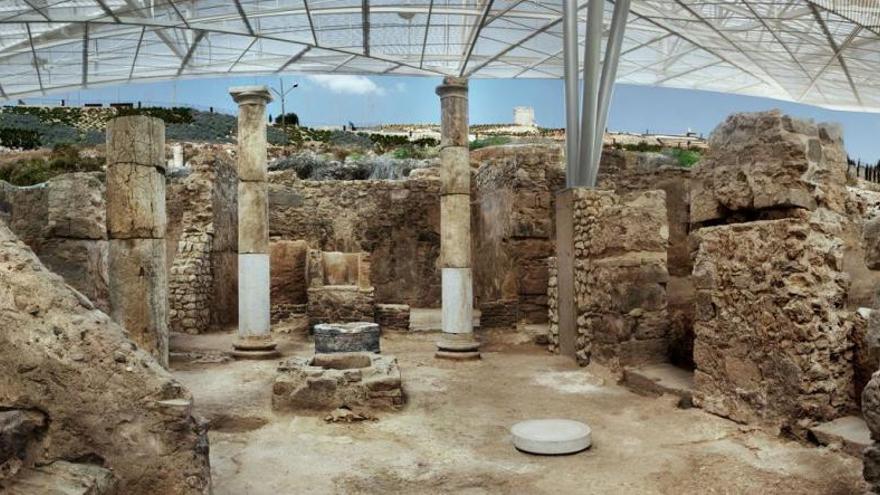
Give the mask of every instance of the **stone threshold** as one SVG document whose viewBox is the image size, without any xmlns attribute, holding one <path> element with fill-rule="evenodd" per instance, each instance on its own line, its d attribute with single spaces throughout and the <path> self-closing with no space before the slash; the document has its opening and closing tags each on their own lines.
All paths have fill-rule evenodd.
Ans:
<svg viewBox="0 0 880 495">
<path fill-rule="evenodd" d="M 813 440 L 820 445 L 826 446 L 835 445 L 840 446 L 842 451 L 859 458 L 863 458 L 863 451 L 872 444 L 870 432 L 863 418 L 859 416 L 844 416 L 828 422 L 809 428 Z"/>
<path fill-rule="evenodd" d="M 680 397 L 680 407 L 691 407 L 694 388 L 694 374 L 692 370 L 685 369 L 668 363 L 647 364 L 636 368 L 625 368 L 623 376 L 623 384 L 635 392 L 645 395 L 670 395 Z"/>
</svg>

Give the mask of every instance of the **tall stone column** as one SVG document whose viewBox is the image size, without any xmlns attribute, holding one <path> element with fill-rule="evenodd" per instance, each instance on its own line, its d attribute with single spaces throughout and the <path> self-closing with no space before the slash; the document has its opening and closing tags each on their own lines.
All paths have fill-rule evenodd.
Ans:
<svg viewBox="0 0 880 495">
<path fill-rule="evenodd" d="M 239 106 L 237 167 L 238 171 L 238 294 L 239 335 L 234 347 L 233 355 L 238 358 L 261 359 L 277 357 L 279 353 L 270 333 L 270 268 L 268 214 L 266 105 L 272 99 L 266 86 L 242 86 L 230 88 L 230 95 Z"/>
<path fill-rule="evenodd" d="M 441 252 L 442 274 L 442 337 L 437 343 L 436 357 L 461 360 L 480 358 L 479 345 L 473 334 L 473 293 L 471 259 L 470 206 L 470 172 L 468 138 L 468 87 L 466 78 L 446 77 L 436 90 L 441 102 Z"/>
<path fill-rule="evenodd" d="M 128 330 L 133 340 L 141 347 L 154 355 L 163 366 L 168 366 L 168 287 L 165 260 L 166 213 L 165 208 L 165 158 L 164 154 L 165 132 L 164 122 L 158 118 L 143 116 L 126 116 L 113 119 L 108 123 L 106 136 L 107 148 L 106 188 L 107 200 L 107 224 L 109 240 L 109 280 L 111 317 Z"/>
</svg>

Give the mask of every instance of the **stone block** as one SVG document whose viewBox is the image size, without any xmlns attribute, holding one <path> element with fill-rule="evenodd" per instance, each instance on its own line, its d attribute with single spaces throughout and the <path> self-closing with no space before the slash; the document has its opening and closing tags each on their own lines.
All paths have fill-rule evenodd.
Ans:
<svg viewBox="0 0 880 495">
<path fill-rule="evenodd" d="M 465 268 L 471 266 L 470 202 L 470 195 L 457 194 L 453 195 L 446 195 L 441 197 L 441 250 L 442 266 L 446 268 Z"/>
<path fill-rule="evenodd" d="M 165 152 L 165 124 L 161 119 L 142 115 L 117 117 L 108 122 L 106 132 L 108 170 L 113 165 L 120 164 L 139 165 L 158 169 L 160 173 L 164 175 L 166 165 Z"/>
<path fill-rule="evenodd" d="M 323 323 L 373 321 L 375 312 L 374 307 L 375 295 L 373 290 L 363 290 L 353 285 L 351 286 L 333 286 L 313 287 L 308 290 L 308 312 L 311 325 Z"/>
<path fill-rule="evenodd" d="M 57 176 L 49 180 L 47 185 L 48 195 L 48 236 L 78 239 L 107 239 L 106 205 L 104 200 L 105 192 L 104 185 L 96 173 L 71 173 Z"/>
<path fill-rule="evenodd" d="M 452 146 L 441 149 L 440 154 L 440 162 L 441 194 L 470 194 L 471 187 L 470 183 L 471 173 L 469 150 L 466 146 Z"/>
<path fill-rule="evenodd" d="M 268 254 L 269 250 L 268 203 L 267 186 L 265 182 L 243 182 L 238 183 L 238 210 L 239 214 L 238 221 L 238 245 L 239 253 L 252 254 Z"/>
<path fill-rule="evenodd" d="M 243 181 L 265 182 L 267 178 L 267 123 L 264 104 L 247 104 L 239 106 L 238 125 L 238 144 L 237 163 L 239 179 Z"/>
<path fill-rule="evenodd" d="M 700 229 L 694 268 L 698 304 L 696 312 L 694 352 L 696 389 L 695 404 L 711 412 L 741 422 L 797 431 L 802 420 L 826 421 L 844 414 L 854 407 L 852 352 L 850 314 L 844 309 L 849 278 L 839 269 L 842 240 L 823 230 L 823 224 L 794 219 L 736 224 Z M 711 306 L 711 311 L 701 310 L 705 306 Z"/>
<path fill-rule="evenodd" d="M 239 336 L 244 337 L 257 337 L 268 336 L 270 332 L 270 258 L 268 254 L 241 254 L 238 259 L 239 269 L 238 277 L 239 281 L 238 311 L 239 319 Z"/>
<path fill-rule="evenodd" d="M 166 229 L 165 174 L 153 167 L 124 162 L 109 162 L 106 173 L 106 186 L 107 228 L 111 239 L 161 238 L 165 236 Z"/>
<path fill-rule="evenodd" d="M 846 158 L 840 132 L 831 126 L 793 118 L 775 111 L 733 114 L 714 130 L 709 140 L 709 151 L 693 170 L 690 221 L 699 224 L 757 210 L 795 208 L 813 210 L 821 206 L 842 213 L 845 207 Z"/>
<path fill-rule="evenodd" d="M 383 331 L 408 331 L 410 326 L 410 306 L 398 304 L 375 304 L 375 320 Z"/>
<path fill-rule="evenodd" d="M 111 313 L 112 318 L 127 330 L 133 341 L 156 358 L 165 367 L 168 363 L 168 287 L 165 263 L 165 247 L 163 239 L 110 239 L 109 244 L 109 286 Z"/>
</svg>

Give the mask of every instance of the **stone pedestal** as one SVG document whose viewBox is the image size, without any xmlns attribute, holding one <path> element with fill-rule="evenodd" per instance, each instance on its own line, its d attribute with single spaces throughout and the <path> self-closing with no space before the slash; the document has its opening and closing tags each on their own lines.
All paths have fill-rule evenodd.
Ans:
<svg viewBox="0 0 880 495">
<path fill-rule="evenodd" d="M 127 329 L 135 343 L 154 355 L 163 366 L 168 366 L 168 289 L 165 258 L 165 233 L 166 227 L 165 194 L 164 124 L 161 119 L 144 116 L 126 116 L 113 119 L 107 125 L 107 226 L 109 237 L 109 284 L 111 317 Z"/>
<path fill-rule="evenodd" d="M 238 358 L 260 359 L 277 357 L 279 354 L 270 333 L 270 265 L 268 223 L 267 158 L 266 123 L 265 108 L 271 98 L 266 86 L 243 86 L 230 88 L 230 94 L 239 106 L 237 170 L 239 178 L 238 193 L 239 305 L 239 339 L 234 345 L 233 355 Z"/>
<path fill-rule="evenodd" d="M 436 357 L 448 359 L 479 359 L 479 343 L 473 336 L 473 296 L 471 262 L 470 183 L 470 169 L 468 143 L 468 93 L 467 78 L 446 77 L 436 91 L 441 101 L 441 251 L 442 273 L 442 325 L 443 335 L 437 343 Z"/>
</svg>

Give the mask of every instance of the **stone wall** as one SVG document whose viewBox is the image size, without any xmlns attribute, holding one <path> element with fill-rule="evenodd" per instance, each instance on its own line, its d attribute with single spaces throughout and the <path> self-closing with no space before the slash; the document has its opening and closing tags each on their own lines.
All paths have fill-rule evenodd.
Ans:
<svg viewBox="0 0 880 495">
<path fill-rule="evenodd" d="M 755 423 L 777 428 L 796 429 L 804 426 L 804 422 L 830 420 L 847 413 L 854 408 L 851 331 L 852 325 L 845 308 L 848 279 L 842 271 L 842 242 L 827 225 L 804 216 L 799 218 L 743 223 L 700 229 L 693 234 L 698 248 L 695 256 L 694 281 L 696 288 L 695 403 L 708 411 L 744 423 Z"/>
<path fill-rule="evenodd" d="M 270 296 L 272 321 L 276 322 L 295 314 L 305 312 L 308 301 L 307 290 L 308 286 L 307 275 L 307 266 L 308 246 L 305 241 L 271 240 L 270 245 Z"/>
<path fill-rule="evenodd" d="M 548 286 L 547 290 L 548 304 L 548 350 L 553 353 L 559 353 L 559 333 L 558 294 L 558 272 L 557 257 L 548 257 L 547 263 L 548 265 Z"/>
<path fill-rule="evenodd" d="M 172 331 L 188 333 L 202 333 L 214 325 L 228 325 L 237 322 L 237 249 L 236 176 L 234 164 L 224 151 L 207 150 L 190 161 L 189 167 L 169 177 L 166 194 L 168 222 L 166 244 L 169 267 L 169 326 Z"/>
<path fill-rule="evenodd" d="M 0 223 L 0 327 L 13 330 L 0 332 L 0 411 L 17 410 L 31 412 L 43 418 L 32 447 L 21 451 L 16 463 L 6 465 L 12 472 L 61 460 L 96 462 L 110 470 L 119 479 L 118 492 L 135 495 L 159 493 L 183 495 L 210 494 L 211 488 L 206 426 L 191 415 L 192 396 L 147 352 L 137 347 L 129 338 L 129 334 L 79 293 L 70 289 L 60 276 L 50 272 L 24 244 L 18 241 L 4 223 Z"/>
<path fill-rule="evenodd" d="M 99 173 L 72 173 L 57 176 L 42 184 L 28 187 L 17 187 L 0 181 L 0 215 L 5 218 L 11 230 L 36 253 L 48 268 L 63 276 L 66 282 L 87 297 L 102 311 L 110 311 L 108 280 L 108 249 L 103 175 Z"/>
<path fill-rule="evenodd" d="M 356 252 L 363 251 L 372 254 L 370 277 L 375 288 L 375 300 L 379 303 L 405 304 L 416 307 L 440 307 L 440 274 L 437 264 L 440 247 L 439 225 L 440 185 L 437 179 L 412 179 L 397 181 L 300 181 L 289 173 L 270 173 L 269 199 L 270 203 L 270 236 L 280 240 L 305 240 L 310 248 L 326 251 Z"/>
<path fill-rule="evenodd" d="M 651 362 L 665 362 L 668 349 L 668 330 L 666 285 L 668 280 L 667 261 L 668 227 L 665 206 L 666 200 L 664 191 L 647 191 L 617 195 L 613 191 L 575 189 L 573 205 L 575 290 L 577 321 L 576 355 L 580 363 L 589 363 L 591 359 L 614 368 Z"/>
<path fill-rule="evenodd" d="M 561 162 L 561 149 L 555 145 L 510 145 L 482 148 L 471 153 L 471 163 L 479 165 L 473 180 L 473 244 L 475 295 L 481 314 L 482 328 L 515 326 L 518 322 L 547 323 L 547 291 L 548 271 L 546 259 L 554 254 L 554 195 L 565 180 Z"/>
</svg>

